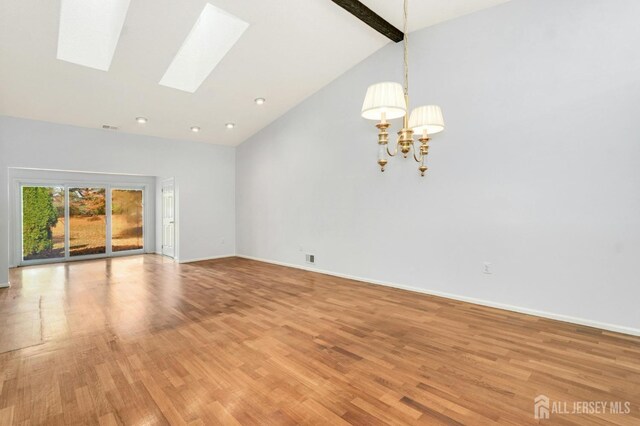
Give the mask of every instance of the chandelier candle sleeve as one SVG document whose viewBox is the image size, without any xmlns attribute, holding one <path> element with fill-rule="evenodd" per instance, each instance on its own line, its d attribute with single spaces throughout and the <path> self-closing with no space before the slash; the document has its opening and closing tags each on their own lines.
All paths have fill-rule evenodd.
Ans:
<svg viewBox="0 0 640 426">
<path fill-rule="evenodd" d="M 384 112 L 382 115 L 381 122 L 376 125 L 379 130 L 378 142 L 379 146 L 378 157 L 378 163 L 381 167 L 381 171 L 384 172 L 385 167 L 387 163 L 387 154 L 388 134 L 387 130 L 390 125 L 386 120 Z"/>
</svg>

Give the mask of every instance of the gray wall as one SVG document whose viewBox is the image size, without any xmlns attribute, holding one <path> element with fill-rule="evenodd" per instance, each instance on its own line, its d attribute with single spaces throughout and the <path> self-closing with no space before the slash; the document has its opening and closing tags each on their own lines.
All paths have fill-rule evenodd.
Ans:
<svg viewBox="0 0 640 426">
<path fill-rule="evenodd" d="M 175 177 L 178 200 L 179 257 L 181 261 L 226 255 L 235 253 L 235 148 L 208 144 L 149 137 L 6 117 L 0 117 L 0 215 L 0 284 L 7 282 L 8 251 L 9 245 L 8 223 L 9 200 L 7 191 L 9 167 L 32 168 L 157 176 L 162 178 Z"/>
<path fill-rule="evenodd" d="M 636 0 L 515 0 L 509 3 L 411 34 L 411 93 L 413 106 L 432 102 L 442 105 L 448 130 L 433 139 L 429 175 L 421 180 L 413 160 L 392 159 L 384 175 L 376 165 L 376 130 L 373 124 L 360 118 L 359 112 L 367 85 L 380 81 L 402 79 L 401 45 L 387 46 L 237 148 L 237 253 L 304 267 L 304 251 L 316 254 L 319 269 L 467 299 L 640 333 L 639 285 L 640 233 L 640 49 L 640 3 Z M 492 262 L 493 275 L 482 274 L 482 262 Z"/>
</svg>

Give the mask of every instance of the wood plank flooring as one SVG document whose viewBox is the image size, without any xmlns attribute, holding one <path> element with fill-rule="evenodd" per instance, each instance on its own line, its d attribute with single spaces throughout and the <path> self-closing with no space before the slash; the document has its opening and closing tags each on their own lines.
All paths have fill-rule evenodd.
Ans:
<svg viewBox="0 0 640 426">
<path fill-rule="evenodd" d="M 201 425 L 355 424 L 366 425 L 389 424 L 534 424 L 534 398 L 541 393 L 572 408 L 573 401 L 628 401 L 629 414 L 553 414 L 541 423 L 570 425 L 640 424 L 640 338 L 624 335 L 242 259 L 232 259 L 179 265 L 155 255 L 141 256 L 16 269 L 11 271 L 12 288 L 0 291 L 0 424 Z"/>
</svg>

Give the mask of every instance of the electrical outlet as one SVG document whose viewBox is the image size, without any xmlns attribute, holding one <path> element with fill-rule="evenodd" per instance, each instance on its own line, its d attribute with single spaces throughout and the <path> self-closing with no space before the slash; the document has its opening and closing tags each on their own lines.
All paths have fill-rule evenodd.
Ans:
<svg viewBox="0 0 640 426">
<path fill-rule="evenodd" d="M 486 274 L 491 274 L 493 273 L 492 264 L 489 262 L 483 262 L 483 273 Z"/>
<path fill-rule="evenodd" d="M 306 254 L 306 262 L 312 264 L 316 263 L 315 262 L 315 255 L 311 254 Z"/>
</svg>

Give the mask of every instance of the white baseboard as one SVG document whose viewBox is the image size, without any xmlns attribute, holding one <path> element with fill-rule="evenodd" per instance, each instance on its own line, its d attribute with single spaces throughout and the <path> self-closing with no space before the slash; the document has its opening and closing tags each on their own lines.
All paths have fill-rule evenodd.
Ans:
<svg viewBox="0 0 640 426">
<path fill-rule="evenodd" d="M 178 260 L 178 263 L 182 264 L 187 263 L 191 263 L 203 261 L 220 259 L 233 257 L 237 256 L 234 254 L 226 254 L 228 255 L 223 255 L 211 257 L 198 258 L 192 259 L 182 259 Z"/>
<path fill-rule="evenodd" d="M 10 283 L 0 283 L 0 288 L 8 288 L 10 287 Z"/>
<path fill-rule="evenodd" d="M 236 254 L 237 257 L 294 268 L 363 282 L 372 284 L 401 289 L 434 296 L 495 308 L 564 322 L 591 327 L 614 332 L 636 336 L 640 336 L 640 329 L 624 326 L 606 323 L 580 318 L 521 307 L 479 299 L 436 291 L 408 286 L 333 272 L 311 267 L 292 264 L 265 259 L 240 254 Z"/>
</svg>

